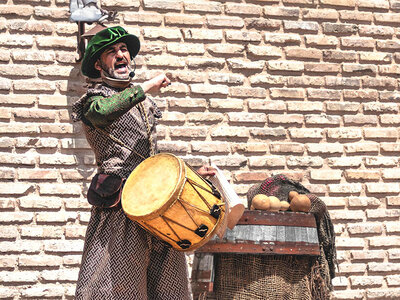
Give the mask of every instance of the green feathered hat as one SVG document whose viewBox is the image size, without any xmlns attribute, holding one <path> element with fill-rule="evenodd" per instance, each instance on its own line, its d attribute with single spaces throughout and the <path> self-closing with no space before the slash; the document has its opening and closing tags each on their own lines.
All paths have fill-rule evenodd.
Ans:
<svg viewBox="0 0 400 300">
<path fill-rule="evenodd" d="M 120 26 L 116 26 L 101 30 L 97 34 L 92 37 L 87 46 L 85 52 L 84 57 L 82 61 L 81 68 L 83 75 L 92 78 L 96 78 L 100 77 L 100 73 L 94 66 L 95 63 L 100 56 L 107 47 L 116 43 L 121 42 L 127 43 L 126 44 L 132 60 L 138 53 L 140 48 L 140 42 L 138 37 L 132 34 L 128 34 L 126 30 Z"/>
</svg>

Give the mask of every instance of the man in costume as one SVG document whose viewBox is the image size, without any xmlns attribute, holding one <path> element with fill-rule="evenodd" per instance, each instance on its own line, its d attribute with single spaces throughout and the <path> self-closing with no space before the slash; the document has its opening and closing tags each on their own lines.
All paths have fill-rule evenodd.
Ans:
<svg viewBox="0 0 400 300">
<path fill-rule="evenodd" d="M 86 137 L 95 154 L 99 175 L 91 185 L 95 191 L 101 189 L 102 193 L 111 197 L 90 199 L 88 194 L 88 199 L 93 205 L 87 230 L 81 266 L 76 291 L 76 299 L 98 299 L 105 300 L 134 299 L 143 300 L 147 299 L 184 300 L 189 298 L 187 266 L 184 254 L 175 250 L 164 242 L 150 234 L 126 217 L 117 199 L 120 192 L 121 178 L 127 178 L 134 168 L 146 158 L 157 152 L 155 126 L 162 113 L 153 101 L 145 95 L 150 92 L 156 92 L 170 83 L 166 75 L 161 74 L 139 85 L 134 85 L 131 80 L 134 76 L 130 61 L 138 54 L 140 47 L 139 39 L 135 35 L 129 34 L 120 25 L 99 31 L 89 42 L 82 62 L 81 73 L 90 78 L 101 78 L 102 82 L 89 89 L 85 95 L 73 105 L 72 117 L 74 121 L 82 121 Z M 215 175 L 213 169 L 204 166 L 198 170 L 201 176 Z"/>
</svg>

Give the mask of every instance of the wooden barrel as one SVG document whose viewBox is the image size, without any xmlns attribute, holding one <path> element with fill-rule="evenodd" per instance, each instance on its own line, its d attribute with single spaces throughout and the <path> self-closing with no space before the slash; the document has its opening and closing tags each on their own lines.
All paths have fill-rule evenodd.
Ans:
<svg viewBox="0 0 400 300">
<path fill-rule="evenodd" d="M 236 226 L 231 230 L 227 230 L 224 237 L 221 239 L 216 236 L 203 246 L 196 250 L 193 263 L 192 272 L 192 286 L 193 294 L 196 295 L 202 292 L 213 292 L 214 268 L 214 254 L 227 253 L 234 253 L 240 255 L 250 254 L 271 255 L 291 255 L 314 256 L 320 255 L 320 250 L 317 229 L 314 214 L 293 212 L 273 212 L 257 210 L 250 211 L 246 210 Z"/>
</svg>

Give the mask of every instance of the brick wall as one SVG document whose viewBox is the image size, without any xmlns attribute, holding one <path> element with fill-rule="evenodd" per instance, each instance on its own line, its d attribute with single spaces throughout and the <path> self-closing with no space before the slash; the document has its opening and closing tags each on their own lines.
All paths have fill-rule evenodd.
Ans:
<svg viewBox="0 0 400 300">
<path fill-rule="evenodd" d="M 117 23 L 122 24 L 132 33 L 140 35 L 142 49 L 137 61 L 137 79 L 139 83 L 162 71 L 169 71 L 174 83 L 155 98 L 165 114 L 159 128 L 160 150 L 175 153 L 195 166 L 214 161 L 230 178 L 238 194 L 244 198 L 248 187 L 272 174 L 284 173 L 303 183 L 328 205 L 336 229 L 339 263 L 338 277 L 334 281 L 334 299 L 400 299 L 400 201 L 399 86 L 400 0 L 243 0 L 229 1 L 103 0 L 103 8 L 118 11 Z M 95 173 L 94 158 L 78 125 L 69 120 L 70 105 L 85 91 L 76 58 L 77 25 L 68 21 L 68 0 L 0 0 L 0 299 L 72 299 L 78 271 L 85 230 L 89 217 L 89 207 L 84 197 L 90 178 Z"/>
</svg>

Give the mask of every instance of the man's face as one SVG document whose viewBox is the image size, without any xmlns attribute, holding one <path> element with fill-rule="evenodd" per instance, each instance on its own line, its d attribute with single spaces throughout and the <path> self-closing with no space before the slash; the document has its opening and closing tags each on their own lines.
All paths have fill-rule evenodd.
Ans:
<svg viewBox="0 0 400 300">
<path fill-rule="evenodd" d="M 129 74 L 132 70 L 130 66 L 131 61 L 129 52 L 126 44 L 122 42 L 110 46 L 102 53 L 99 59 L 95 64 L 95 68 L 100 71 L 103 70 L 109 77 L 119 79 L 129 79 Z"/>
</svg>

